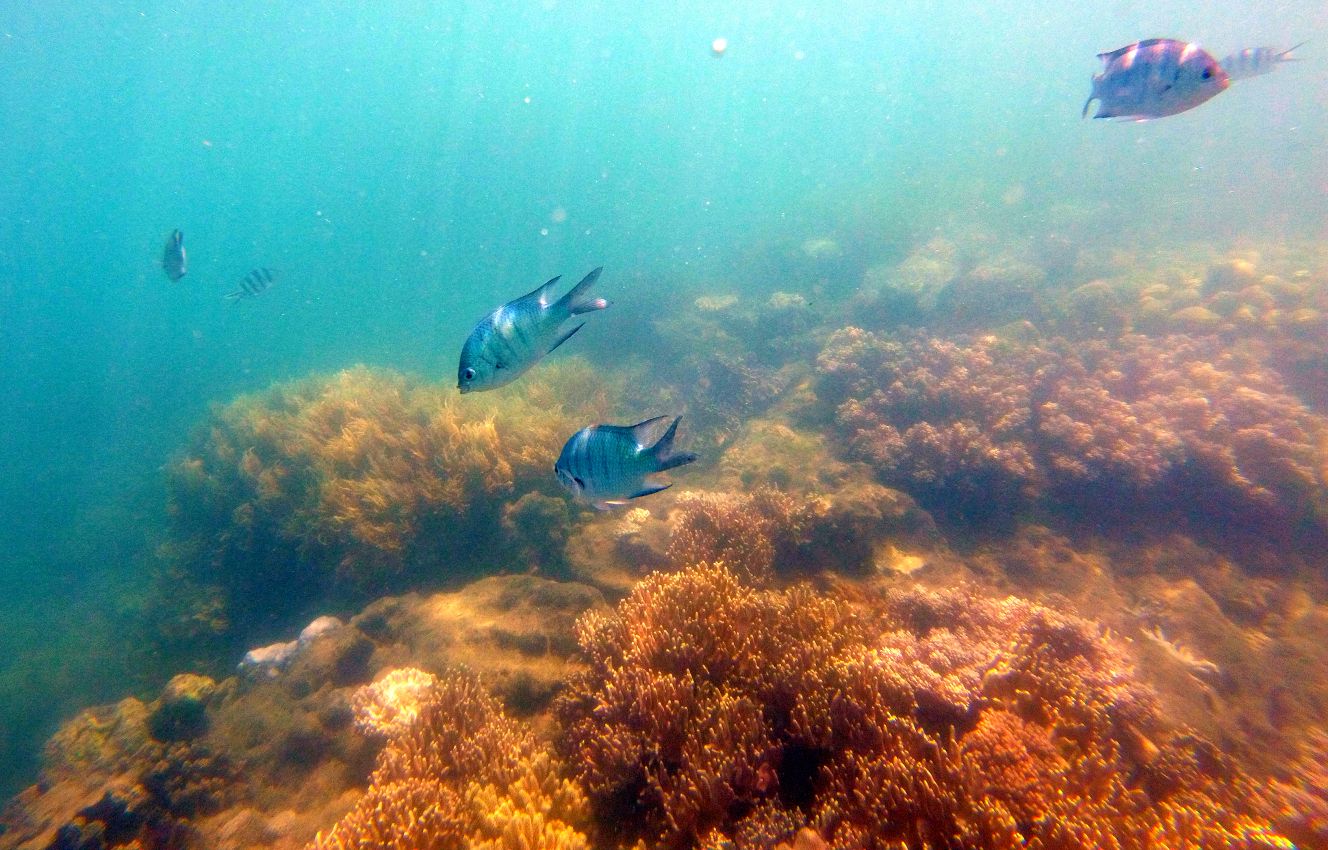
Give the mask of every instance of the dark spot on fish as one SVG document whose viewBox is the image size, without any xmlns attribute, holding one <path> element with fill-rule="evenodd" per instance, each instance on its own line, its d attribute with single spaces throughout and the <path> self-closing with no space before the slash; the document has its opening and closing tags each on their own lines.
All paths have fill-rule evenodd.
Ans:
<svg viewBox="0 0 1328 850">
<path fill-rule="evenodd" d="M 582 478 L 574 476 L 573 480 L 578 487 L 584 488 L 585 484 Z"/>
</svg>

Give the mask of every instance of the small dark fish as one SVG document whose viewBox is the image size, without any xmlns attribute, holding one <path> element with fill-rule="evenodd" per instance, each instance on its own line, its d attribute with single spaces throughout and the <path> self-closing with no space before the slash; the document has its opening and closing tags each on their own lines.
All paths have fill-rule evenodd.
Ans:
<svg viewBox="0 0 1328 850">
<path fill-rule="evenodd" d="M 672 446 L 681 417 L 674 418 L 662 435 L 654 437 L 669 417 L 661 416 L 632 426 L 594 425 L 583 429 L 568 439 L 555 466 L 555 472 L 560 483 L 578 499 L 591 503 L 600 510 L 663 490 L 672 485 L 655 483 L 647 479 L 648 475 L 694 462 L 697 456 L 691 453 L 672 453 Z"/>
<path fill-rule="evenodd" d="M 1286 50 L 1268 47 L 1249 48 L 1229 55 L 1222 59 L 1220 64 L 1231 80 L 1238 80 L 1270 73 L 1285 62 L 1301 61 L 1298 57 L 1289 56 L 1293 51 L 1303 46 L 1307 42 L 1302 42 Z"/>
<path fill-rule="evenodd" d="M 255 297 L 268 289 L 276 281 L 276 271 L 265 267 L 261 267 L 251 271 L 242 278 L 236 291 L 223 296 L 236 302 L 242 298 Z"/>
<path fill-rule="evenodd" d="M 169 236 L 164 248 L 161 264 L 166 275 L 172 281 L 179 281 L 187 272 L 187 260 L 182 231 L 175 229 Z"/>
<path fill-rule="evenodd" d="M 1098 100 L 1098 109 L 1094 118 L 1125 118 L 1144 120 L 1173 115 L 1194 108 L 1224 90 L 1229 84 L 1228 75 L 1213 57 L 1197 45 L 1171 39 L 1151 39 L 1098 55 L 1104 62 L 1103 71 L 1092 78 L 1092 91 L 1082 110 L 1085 117 L 1091 102 Z"/>
<path fill-rule="evenodd" d="M 458 369 L 458 387 L 462 393 L 493 389 L 512 382 L 583 327 L 581 323 L 563 333 L 561 326 L 570 317 L 607 308 L 609 303 L 603 298 L 586 298 L 586 293 L 602 272 L 602 267 L 593 270 L 563 297 L 551 303 L 551 291 L 560 278 L 556 276 L 532 292 L 497 309 L 478 323 L 463 346 Z"/>
</svg>

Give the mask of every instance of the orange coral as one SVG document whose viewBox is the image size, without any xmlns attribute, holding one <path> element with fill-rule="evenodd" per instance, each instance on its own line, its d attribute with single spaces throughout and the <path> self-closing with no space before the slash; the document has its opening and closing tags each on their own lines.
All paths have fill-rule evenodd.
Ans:
<svg viewBox="0 0 1328 850">
<path fill-rule="evenodd" d="M 809 521 L 818 506 L 812 501 L 798 501 L 788 495 L 769 488 L 761 488 L 751 494 L 687 492 L 680 495 L 677 505 L 677 515 L 668 552 L 669 559 L 680 566 L 721 561 L 747 579 L 760 582 L 773 577 L 777 562 L 786 563 L 805 535 Z"/>
<path fill-rule="evenodd" d="M 326 834 L 320 833 L 311 846 L 315 850 L 338 850 L 367 847 L 451 849 L 482 847 L 491 850 L 581 850 L 588 846 L 580 828 L 587 815 L 585 796 L 561 775 L 558 764 L 547 747 L 537 744 L 529 731 L 507 717 L 473 674 L 456 670 L 418 689 L 418 717 L 397 728 L 379 757 L 369 788 L 353 809 Z"/>
<path fill-rule="evenodd" d="M 735 843 L 741 848 L 792 842 L 803 825 L 819 834 L 795 839 L 805 845 L 894 848 L 1287 847 L 1291 844 L 1249 813 L 1249 783 L 1206 742 L 1166 727 L 1151 692 L 1135 681 L 1121 651 L 1089 623 L 1019 599 L 988 600 L 963 591 L 896 593 L 856 611 L 805 588 L 777 592 L 748 589 L 724 566 L 703 565 L 674 574 L 648 576 L 613 615 L 589 614 L 579 629 L 590 670 L 573 682 L 556 709 L 565 727 L 562 747 L 601 817 L 622 845 L 641 838 L 677 848 Z"/>
</svg>

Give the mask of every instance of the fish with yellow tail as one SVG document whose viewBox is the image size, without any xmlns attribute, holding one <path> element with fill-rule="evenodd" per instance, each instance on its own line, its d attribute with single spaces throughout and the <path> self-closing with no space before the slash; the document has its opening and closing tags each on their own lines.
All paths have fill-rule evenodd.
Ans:
<svg viewBox="0 0 1328 850">
<path fill-rule="evenodd" d="M 1229 77 L 1215 58 L 1195 44 L 1172 39 L 1149 39 L 1098 56 L 1104 63 L 1102 71 L 1093 77 L 1091 93 L 1083 108 L 1084 117 L 1095 99 L 1099 105 L 1093 118 L 1123 118 L 1143 121 L 1177 114 L 1198 106 L 1225 90 L 1229 84 Z"/>
<path fill-rule="evenodd" d="M 690 453 L 673 453 L 673 443 L 681 417 L 660 416 L 631 426 L 595 425 L 582 429 L 567 441 L 555 465 L 555 473 L 561 485 L 579 500 L 590 503 L 600 510 L 626 504 L 633 499 L 659 492 L 672 485 L 651 481 L 647 476 L 694 462 L 697 455 Z"/>
</svg>

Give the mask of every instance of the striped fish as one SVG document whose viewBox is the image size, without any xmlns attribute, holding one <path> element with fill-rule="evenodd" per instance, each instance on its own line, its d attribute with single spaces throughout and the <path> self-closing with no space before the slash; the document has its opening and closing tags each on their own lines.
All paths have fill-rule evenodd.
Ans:
<svg viewBox="0 0 1328 850">
<path fill-rule="evenodd" d="M 1090 105 L 1096 99 L 1099 108 L 1093 118 L 1114 118 L 1146 120 L 1177 114 L 1198 106 L 1228 88 L 1227 75 L 1212 56 L 1197 45 L 1172 39 L 1149 39 L 1097 56 L 1103 63 L 1103 70 L 1092 78 L 1092 89 L 1081 113 L 1086 116 Z"/>
<path fill-rule="evenodd" d="M 276 270 L 264 267 L 260 267 L 251 271 L 243 277 L 239 283 L 239 289 L 223 297 L 238 303 L 241 298 L 255 297 L 267 290 L 276 281 Z"/>
<path fill-rule="evenodd" d="M 612 506 L 626 504 L 629 500 L 661 491 L 670 486 L 648 480 L 648 475 L 694 462 L 697 456 L 691 453 L 673 453 L 673 442 L 681 417 L 674 418 L 660 437 L 655 437 L 669 417 L 661 416 L 632 426 L 596 425 L 585 428 L 573 435 L 565 445 L 555 465 L 555 472 L 561 485 L 572 493 L 575 498 L 591 503 L 602 511 Z"/>
<path fill-rule="evenodd" d="M 183 241 L 183 233 L 176 228 L 169 236 L 164 248 L 161 264 L 164 272 L 171 281 L 179 281 L 187 272 L 187 257 Z"/>
<path fill-rule="evenodd" d="M 1270 73 L 1285 62 L 1300 61 L 1298 57 L 1289 56 L 1292 52 L 1307 43 L 1302 42 L 1288 49 L 1280 51 L 1276 48 L 1268 47 L 1249 48 L 1226 56 L 1220 63 L 1232 81 Z"/>
<path fill-rule="evenodd" d="M 584 322 L 564 332 L 561 327 L 570 317 L 607 308 L 608 302 L 602 298 L 587 298 L 586 294 L 602 272 L 602 267 L 593 270 L 562 298 L 551 302 L 552 289 L 560 278 L 556 276 L 534 291 L 495 310 L 478 323 L 463 346 L 458 369 L 458 388 L 462 393 L 493 389 L 512 382 L 583 327 Z"/>
</svg>

